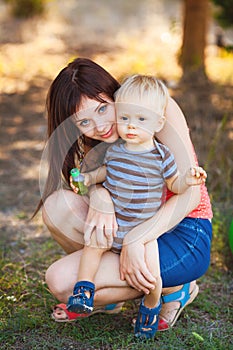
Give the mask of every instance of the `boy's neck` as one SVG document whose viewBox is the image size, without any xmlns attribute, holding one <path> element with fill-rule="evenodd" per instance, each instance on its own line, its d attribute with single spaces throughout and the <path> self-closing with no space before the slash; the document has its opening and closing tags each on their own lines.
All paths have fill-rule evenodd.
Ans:
<svg viewBox="0 0 233 350">
<path fill-rule="evenodd" d="M 124 145 L 125 147 L 128 151 L 137 152 L 142 152 L 149 151 L 153 149 L 155 145 L 154 143 L 154 139 L 151 139 L 151 141 L 146 143 L 130 143 L 126 141 Z"/>
</svg>

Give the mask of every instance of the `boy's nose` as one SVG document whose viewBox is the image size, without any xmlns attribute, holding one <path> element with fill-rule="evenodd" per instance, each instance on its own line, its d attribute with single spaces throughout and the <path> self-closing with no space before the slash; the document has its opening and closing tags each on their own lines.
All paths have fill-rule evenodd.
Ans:
<svg viewBox="0 0 233 350">
<path fill-rule="evenodd" d="M 135 126 L 131 123 L 128 124 L 128 129 L 135 129 Z"/>
</svg>

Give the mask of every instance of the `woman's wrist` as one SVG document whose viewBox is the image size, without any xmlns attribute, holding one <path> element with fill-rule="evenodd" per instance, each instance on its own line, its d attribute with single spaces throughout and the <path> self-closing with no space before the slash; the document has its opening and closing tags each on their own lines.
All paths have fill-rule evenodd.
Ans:
<svg viewBox="0 0 233 350">
<path fill-rule="evenodd" d="M 143 245 L 147 243 L 146 236 L 144 235 L 138 235 L 135 231 L 134 233 L 134 228 L 132 232 L 132 230 L 126 234 L 123 240 L 123 245 L 141 244 L 143 244 Z"/>
<path fill-rule="evenodd" d="M 89 206 L 97 211 L 100 211 L 106 214 L 113 213 L 114 213 L 114 209 L 112 201 L 109 193 L 106 189 L 101 186 L 103 185 L 92 185 L 89 192 L 90 203 Z"/>
<path fill-rule="evenodd" d="M 167 220 L 162 220 L 161 216 L 161 212 L 162 214 L 164 209 L 160 208 L 160 215 L 158 215 L 158 211 L 153 217 L 138 225 L 128 232 L 124 239 L 124 244 L 129 244 L 134 243 L 141 244 L 145 245 L 145 244 L 154 240 L 156 240 L 162 235 L 169 229 L 172 227 L 167 222 Z"/>
<path fill-rule="evenodd" d="M 104 187 L 103 189 L 102 185 L 98 184 L 93 184 L 95 185 L 91 185 L 89 188 L 89 197 L 96 195 L 96 194 L 101 192 L 102 188 L 104 191 Z"/>
<path fill-rule="evenodd" d="M 126 235 L 124 240 L 124 244 L 129 244 L 135 242 L 145 244 L 151 241 L 158 239 L 162 235 L 173 228 L 178 224 L 199 204 L 200 198 L 200 186 L 192 186 L 187 189 L 183 194 L 173 195 L 159 210 L 153 217 L 140 224 L 134 228 Z"/>
</svg>

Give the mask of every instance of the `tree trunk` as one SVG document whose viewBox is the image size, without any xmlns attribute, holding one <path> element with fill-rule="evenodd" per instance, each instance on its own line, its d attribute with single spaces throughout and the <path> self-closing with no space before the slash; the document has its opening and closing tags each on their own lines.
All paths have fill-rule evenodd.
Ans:
<svg viewBox="0 0 233 350">
<path fill-rule="evenodd" d="M 183 75 L 182 79 L 183 81 L 196 79 L 201 80 L 207 80 L 205 69 L 205 51 L 207 30 L 209 10 L 209 0 L 184 0 L 184 12 L 183 35 L 183 42 L 181 50 L 180 63 L 183 70 Z"/>
</svg>

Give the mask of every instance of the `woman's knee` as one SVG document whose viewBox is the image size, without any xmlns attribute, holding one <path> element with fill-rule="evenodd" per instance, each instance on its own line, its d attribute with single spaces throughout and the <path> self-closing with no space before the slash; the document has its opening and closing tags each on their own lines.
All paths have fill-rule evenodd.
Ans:
<svg viewBox="0 0 233 350">
<path fill-rule="evenodd" d="M 50 224 L 51 222 L 51 218 L 54 217 L 54 213 L 58 211 L 59 211 L 59 214 L 64 215 L 66 215 L 66 213 L 69 209 L 69 206 L 66 204 L 69 203 L 68 198 L 66 198 L 70 195 L 65 193 L 69 191 L 67 191 L 59 190 L 54 192 L 47 198 L 46 199 L 42 208 L 42 216 L 45 223 L 46 224 Z"/>
<path fill-rule="evenodd" d="M 57 269 L 56 263 L 53 263 L 47 270 L 45 276 L 45 280 L 48 287 L 53 296 L 61 302 L 62 302 L 66 303 L 69 295 L 71 294 L 71 290 L 69 293 L 67 286 L 66 287 L 63 280 L 62 282 L 62 275 L 58 268 Z"/>
<path fill-rule="evenodd" d="M 57 297 L 57 295 L 62 291 L 57 288 L 58 286 L 59 288 L 59 283 L 57 283 L 56 278 L 57 280 L 55 271 L 52 264 L 47 270 L 45 274 L 45 281 L 49 289 L 52 293 L 53 295 Z"/>
<path fill-rule="evenodd" d="M 49 196 L 45 201 L 42 210 L 42 217 L 45 224 L 50 230 L 56 229 L 64 225 L 64 222 L 73 222 L 72 218 L 77 218 L 77 220 L 83 217 L 85 219 L 88 207 L 88 203 L 80 196 L 77 196 L 74 192 L 66 190 L 60 190 L 56 191 Z M 79 216 L 76 214 L 79 213 Z"/>
<path fill-rule="evenodd" d="M 59 191 L 55 191 L 57 192 L 52 193 L 45 201 L 42 208 L 42 218 L 45 224 L 48 228 L 53 228 L 54 224 L 54 212 L 58 210 L 58 201 L 61 202 L 59 199 L 60 197 Z"/>
</svg>

